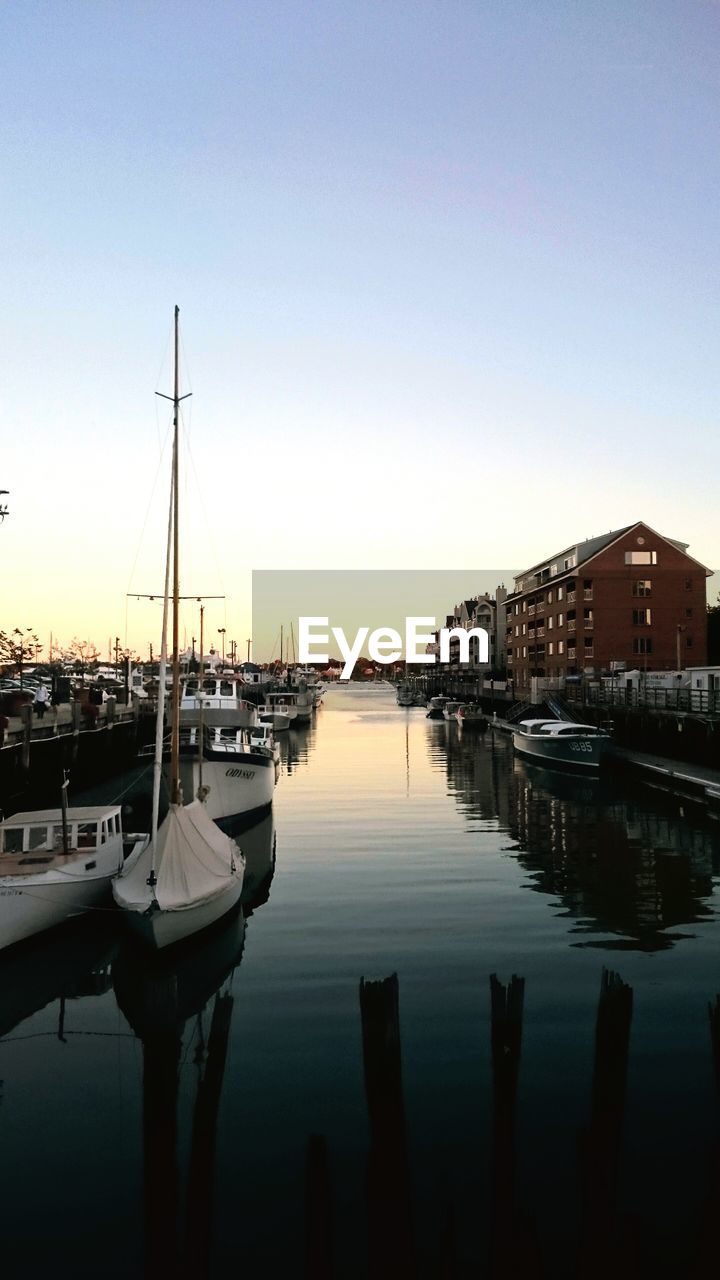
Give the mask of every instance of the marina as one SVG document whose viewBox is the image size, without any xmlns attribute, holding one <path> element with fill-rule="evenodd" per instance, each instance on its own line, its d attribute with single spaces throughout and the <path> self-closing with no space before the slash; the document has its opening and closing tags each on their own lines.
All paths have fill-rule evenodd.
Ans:
<svg viewBox="0 0 720 1280">
<path fill-rule="evenodd" d="M 0 956 L 14 974 L 0 1003 L 4 1144 L 3 1197 L 17 1224 L 24 1262 L 39 1272 L 57 1251 L 72 1249 L 77 1274 L 89 1274 L 97 1262 L 92 1236 L 77 1237 L 71 1226 L 72 1185 L 57 1178 L 58 1163 L 70 1161 L 86 1188 L 87 1212 L 107 1222 L 108 1196 L 130 1224 L 102 1264 L 108 1276 L 138 1274 L 162 1247 L 202 1247 L 208 1275 L 233 1266 L 239 1220 L 247 1273 L 292 1274 L 306 1255 L 331 1257 L 335 1275 L 357 1279 L 382 1273 L 372 1261 L 379 1228 L 407 1274 L 439 1277 L 445 1251 L 463 1278 L 490 1264 L 494 1198 L 504 1196 L 504 1248 L 528 1248 L 524 1224 L 532 1216 L 537 1275 L 576 1276 L 576 1250 L 593 1227 L 602 1142 L 577 1182 L 577 1134 L 592 1127 L 592 1071 L 627 1072 L 627 1082 L 615 1099 L 619 1169 L 611 1204 L 613 1228 L 603 1247 L 622 1254 L 622 1222 L 630 1214 L 642 1244 L 644 1275 L 671 1276 L 703 1243 L 702 1205 L 714 1124 L 712 956 L 717 944 L 720 828 L 706 808 L 611 773 L 586 779 L 523 761 L 505 731 L 465 735 L 454 721 L 428 720 L 421 709 L 398 707 L 394 687 L 361 684 L 332 688 L 310 725 L 282 735 L 279 785 L 271 815 L 236 838 L 246 860 L 239 916 L 149 963 L 112 909 L 41 936 Z M 492 1054 L 506 1036 L 513 1068 L 512 1193 L 501 1171 L 503 1077 Z M 148 784 L 139 766 L 71 802 L 100 805 L 122 789 L 131 808 Z M 24 1140 L 31 1108 L 53 1157 L 40 1167 Z M 52 1238 L 31 1236 L 29 1186 L 52 1220 Z M 593 1065 L 596 1015 L 618 1027 L 603 1059 Z M 377 1038 L 389 1018 L 397 1064 L 383 1058 Z M 403 1155 L 395 1153 L 390 1105 L 403 1117 Z M 365 1183 L 372 1150 L 382 1153 L 380 1182 Z M 89 1081 L 93 1099 L 93 1125 L 83 1122 Z M 187 1197 L 203 1169 L 201 1203 Z M 147 1228 L 131 1207 L 145 1199 Z M 401 1062 L 402 1093 L 389 1083 Z M 102 1150 L 104 1177 L 93 1177 Z"/>
</svg>

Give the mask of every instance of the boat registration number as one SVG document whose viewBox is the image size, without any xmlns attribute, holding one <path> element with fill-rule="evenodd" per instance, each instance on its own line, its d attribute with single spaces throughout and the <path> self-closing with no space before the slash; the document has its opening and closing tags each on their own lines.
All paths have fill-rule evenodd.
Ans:
<svg viewBox="0 0 720 1280">
<path fill-rule="evenodd" d="M 592 744 L 588 742 L 571 742 L 569 745 L 574 752 L 592 752 Z"/>
</svg>

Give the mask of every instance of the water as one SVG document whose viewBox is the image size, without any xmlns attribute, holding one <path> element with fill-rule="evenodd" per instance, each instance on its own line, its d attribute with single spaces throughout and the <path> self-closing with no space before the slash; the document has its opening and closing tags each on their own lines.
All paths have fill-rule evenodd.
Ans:
<svg viewBox="0 0 720 1280">
<path fill-rule="evenodd" d="M 617 971 L 633 991 L 625 1089 L 621 1086 L 591 1141 L 609 1181 L 592 1184 L 602 1237 L 635 1242 L 634 1275 L 685 1275 L 698 1244 L 718 1125 L 708 1004 L 720 989 L 717 905 L 719 829 L 703 810 L 639 783 L 569 778 L 515 761 L 506 735 L 475 736 L 396 705 L 392 692 L 380 686 L 331 690 L 312 727 L 288 735 L 273 816 L 245 837 L 249 861 L 245 915 L 160 966 L 130 946 L 111 911 L 0 958 L 0 1136 L 2 1143 L 3 1260 L 8 1274 L 121 1277 L 151 1272 L 287 1277 L 304 1274 L 307 1140 L 322 1134 L 328 1159 L 335 1275 L 352 1279 L 384 1274 L 368 1239 L 367 1180 L 369 1139 L 359 998 L 359 980 L 398 976 L 403 1102 L 375 1131 L 390 1186 L 381 1189 L 404 1247 L 402 1161 L 393 1166 L 392 1126 L 405 1120 L 414 1263 L 394 1273 L 439 1276 L 441 1244 L 451 1210 L 458 1276 L 482 1275 L 492 1247 L 493 1131 L 505 1114 L 494 1109 L 489 979 L 525 978 L 522 1039 L 514 1121 L 514 1238 L 534 1234 L 546 1276 L 575 1276 L 582 1221 L 589 1222 L 578 1156 L 580 1135 L 591 1123 L 596 1018 L 603 967 Z M 602 1155 L 614 1125 L 621 1136 L 617 1165 Z M 128 781 L 104 788 L 108 800 Z"/>
</svg>

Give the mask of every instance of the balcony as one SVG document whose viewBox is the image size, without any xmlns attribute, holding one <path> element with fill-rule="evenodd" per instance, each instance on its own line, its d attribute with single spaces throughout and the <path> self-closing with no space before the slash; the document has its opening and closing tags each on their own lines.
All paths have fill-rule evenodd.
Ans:
<svg viewBox="0 0 720 1280">
<path fill-rule="evenodd" d="M 585 619 L 583 624 L 585 630 L 594 630 L 594 619 Z"/>
<path fill-rule="evenodd" d="M 567 596 L 567 603 L 574 603 L 576 599 L 576 590 L 571 590 L 573 591 L 568 591 Z"/>
<path fill-rule="evenodd" d="M 534 604 L 529 606 L 527 611 L 530 616 L 534 616 L 536 611 L 536 607 Z"/>
<path fill-rule="evenodd" d="M 535 633 L 538 638 L 543 637 L 545 633 L 545 626 L 538 626 Z"/>
<path fill-rule="evenodd" d="M 567 657 L 569 661 L 574 661 L 576 658 L 576 648 L 568 648 Z"/>
<path fill-rule="evenodd" d="M 585 601 L 593 601 L 593 588 L 585 588 L 583 591 L 583 597 Z"/>
<path fill-rule="evenodd" d="M 576 620 L 572 619 L 567 621 L 567 628 L 569 632 L 575 632 L 576 628 Z"/>
</svg>

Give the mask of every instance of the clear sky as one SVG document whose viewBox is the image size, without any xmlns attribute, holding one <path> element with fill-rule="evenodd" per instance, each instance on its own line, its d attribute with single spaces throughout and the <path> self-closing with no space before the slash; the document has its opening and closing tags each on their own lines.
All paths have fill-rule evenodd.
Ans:
<svg viewBox="0 0 720 1280">
<path fill-rule="evenodd" d="M 159 611 L 124 596 L 161 587 L 167 454 L 154 491 L 168 414 L 153 392 L 171 389 L 168 343 L 173 305 L 180 303 L 191 411 L 183 486 L 184 590 L 228 597 L 208 610 L 208 628 L 243 641 L 249 630 L 249 570 L 258 568 L 524 566 L 579 539 L 643 518 L 713 567 L 720 565 L 716 493 L 720 450 L 718 334 L 720 8 L 715 3 L 414 0 L 198 3 L 28 2 L 0 10 L 1 421 L 0 488 L 10 490 L 11 515 L 0 528 L 1 627 L 34 626 L 42 636 L 91 636 L 103 649 L 115 634 L 141 649 L 158 639 Z"/>
</svg>

